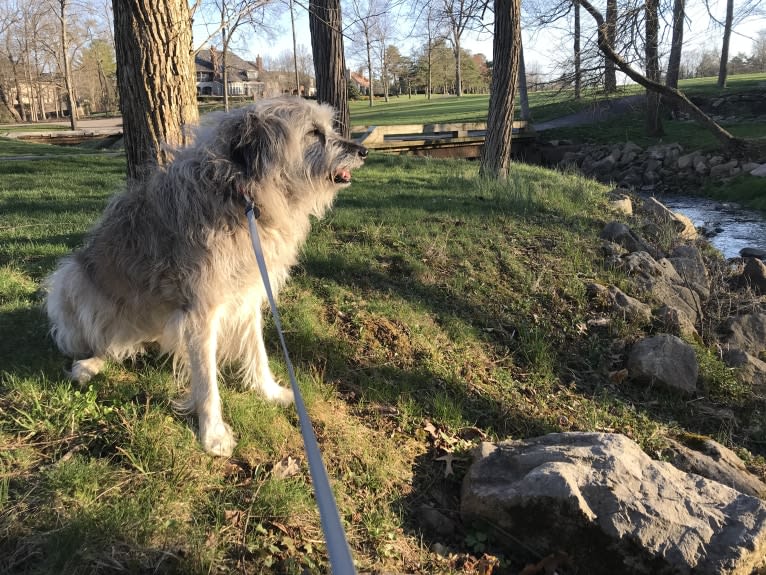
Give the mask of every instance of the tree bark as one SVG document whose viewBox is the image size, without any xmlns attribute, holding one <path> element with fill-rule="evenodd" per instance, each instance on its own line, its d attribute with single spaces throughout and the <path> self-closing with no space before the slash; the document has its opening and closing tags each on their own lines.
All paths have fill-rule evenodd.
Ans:
<svg viewBox="0 0 766 575">
<path fill-rule="evenodd" d="M 528 88 L 526 76 L 523 42 L 520 37 L 518 81 L 518 85 L 520 102 L 520 119 L 526 121 L 531 121 L 531 115 L 528 94 Z"/>
<path fill-rule="evenodd" d="M 64 69 L 64 77 L 68 103 L 70 111 L 70 126 L 72 130 L 78 130 L 78 118 L 76 97 L 73 82 L 70 57 L 69 56 L 69 44 L 66 15 L 66 9 L 68 4 L 68 0 L 59 0 L 60 12 L 58 16 L 60 20 L 60 27 L 62 48 L 62 57 Z"/>
<path fill-rule="evenodd" d="M 737 155 L 746 156 L 763 152 L 757 142 L 749 142 L 736 138 L 708 116 L 686 97 L 682 92 L 649 79 L 634 69 L 618 54 L 613 49 L 606 36 L 606 24 L 600 12 L 592 6 L 588 0 L 578 0 L 597 23 L 599 49 L 615 63 L 623 73 L 646 89 L 654 90 L 669 100 L 677 103 L 691 114 L 693 118 L 712 133 L 720 143 Z"/>
<path fill-rule="evenodd" d="M 666 77 L 666 85 L 672 88 L 677 88 L 680 74 L 680 66 L 682 51 L 684 29 L 685 9 L 685 0 L 674 0 L 672 27 L 671 49 L 670 52 Z"/>
<path fill-rule="evenodd" d="M 486 140 L 481 155 L 480 172 L 482 176 L 503 179 L 507 178 L 511 162 L 511 151 L 514 105 L 520 58 L 521 40 L 520 18 L 521 14 L 520 0 L 494 0 L 494 11 L 495 17 L 493 47 L 494 63 L 488 116 Z"/>
<path fill-rule="evenodd" d="M 658 51 L 659 37 L 658 0 L 645 0 L 645 22 L 646 30 L 645 47 L 646 75 L 648 79 L 656 83 L 660 82 L 661 76 Z M 651 136 L 662 136 L 664 132 L 662 125 L 660 111 L 660 94 L 652 89 L 646 89 L 647 104 L 646 119 L 646 135 Z"/>
<path fill-rule="evenodd" d="M 607 0 L 606 7 L 606 39 L 610 46 L 615 50 L 616 38 L 617 14 L 617 0 Z M 609 57 L 605 55 L 604 86 L 605 93 L 613 93 L 617 91 L 616 72 L 615 63 Z"/>
<path fill-rule="evenodd" d="M 727 0 L 727 5 L 726 16 L 724 24 L 724 32 L 722 44 L 720 64 L 717 84 L 719 88 L 725 88 L 726 86 L 728 71 L 728 62 L 729 56 L 730 40 L 733 24 L 733 0 Z"/>
<path fill-rule="evenodd" d="M 113 0 L 117 73 L 124 129 L 128 177 L 143 180 L 155 166 L 165 164 L 173 154 L 166 146 L 175 147 L 187 144 L 191 136 L 189 129 L 198 122 L 198 115 L 192 47 L 191 18 L 186 0 Z"/>
<path fill-rule="evenodd" d="M 455 64 L 455 92 L 457 97 L 463 96 L 462 83 L 461 53 L 460 36 L 455 35 L 453 40 L 454 44 Z"/>
<path fill-rule="evenodd" d="M 311 40 L 317 87 L 317 99 L 334 107 L 336 111 L 335 126 L 339 134 L 349 138 L 350 132 L 345 60 L 343 46 L 341 9 L 339 0 L 309 0 L 309 19 Z"/>
<path fill-rule="evenodd" d="M 574 44 L 573 48 L 574 54 L 574 99 L 580 99 L 581 95 L 581 45 L 580 47 L 581 35 L 580 6 L 577 0 L 574 0 Z"/>
</svg>

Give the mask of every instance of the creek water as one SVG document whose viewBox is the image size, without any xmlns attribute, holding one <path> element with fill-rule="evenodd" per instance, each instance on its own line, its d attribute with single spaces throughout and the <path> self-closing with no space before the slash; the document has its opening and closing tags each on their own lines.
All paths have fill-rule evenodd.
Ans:
<svg viewBox="0 0 766 575">
<path fill-rule="evenodd" d="M 688 196 L 663 195 L 656 198 L 671 210 L 682 213 L 691 219 L 694 224 L 708 239 L 710 243 L 722 253 L 725 258 L 737 257 L 741 249 L 747 247 L 766 250 L 766 212 L 749 210 L 734 203 L 722 202 L 704 198 Z"/>
</svg>

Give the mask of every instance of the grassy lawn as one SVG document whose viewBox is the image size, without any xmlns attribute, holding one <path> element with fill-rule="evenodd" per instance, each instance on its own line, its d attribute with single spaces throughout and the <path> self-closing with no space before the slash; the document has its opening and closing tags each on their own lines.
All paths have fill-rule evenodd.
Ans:
<svg viewBox="0 0 766 575">
<path fill-rule="evenodd" d="M 607 219 L 605 188 L 593 181 L 519 164 L 505 185 L 478 180 L 474 163 L 373 155 L 326 219 L 316 225 L 292 280 L 280 298 L 288 343 L 325 458 L 359 569 L 414 573 L 460 573 L 479 549 L 480 535 L 468 528 L 451 536 L 435 535 L 422 520 L 420 508 L 427 504 L 454 518 L 468 451 L 483 438 L 529 437 L 551 431 L 592 430 L 624 432 L 651 453 L 656 455 L 668 433 L 708 433 L 756 462 L 745 449 L 762 450 L 764 438 L 755 421 L 761 404 L 746 400 L 713 354 L 700 346 L 705 392 L 691 403 L 612 379 L 615 342 L 627 344 L 649 327 L 616 321 L 608 328 L 587 328 L 587 320 L 601 314 L 586 297 L 586 281 L 624 284 L 624 279 L 601 266 L 599 233 Z M 196 573 L 317 573 L 326 570 L 325 552 L 294 411 L 272 406 L 232 385 L 221 385 L 226 414 L 240 440 L 232 460 L 213 459 L 200 450 L 193 433 L 194 420 L 173 412 L 170 401 L 181 393 L 164 358 L 150 356 L 124 365 L 112 365 L 85 389 L 72 384 L 63 375 L 68 362 L 51 346 L 40 306 L 40 283 L 58 258 L 74 249 L 124 176 L 121 158 L 81 157 L 0 164 L 0 572 L 49 574 L 109 572 Z M 515 569 L 540 557 L 502 555 L 503 564 Z M 276 347 L 272 345 L 273 370 L 285 381 L 285 370 Z M 446 558 L 431 551 L 435 543 L 450 546 L 454 553 Z M 293 475 L 278 477 L 291 458 L 299 464 Z M 449 469 L 443 457 L 455 458 Z M 270 326 L 267 341 L 276 341 Z"/>
</svg>

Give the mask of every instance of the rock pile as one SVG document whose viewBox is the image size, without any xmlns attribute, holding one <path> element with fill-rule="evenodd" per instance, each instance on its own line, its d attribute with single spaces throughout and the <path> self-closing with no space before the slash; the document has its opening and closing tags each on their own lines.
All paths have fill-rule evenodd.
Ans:
<svg viewBox="0 0 766 575">
<path fill-rule="evenodd" d="M 621 187 L 653 193 L 699 188 L 704 182 L 725 180 L 746 172 L 754 177 L 766 177 L 766 163 L 744 162 L 719 152 L 684 151 L 682 147 L 676 143 L 654 145 L 645 149 L 632 142 L 618 144 L 581 146 L 578 150 L 564 153 L 558 165 L 563 168 L 577 168 L 584 174 L 605 182 L 615 182 Z"/>
</svg>

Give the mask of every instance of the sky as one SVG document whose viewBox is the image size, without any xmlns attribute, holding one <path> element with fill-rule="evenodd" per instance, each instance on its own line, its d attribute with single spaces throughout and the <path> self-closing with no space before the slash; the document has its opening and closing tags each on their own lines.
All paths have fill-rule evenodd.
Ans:
<svg viewBox="0 0 766 575">
<path fill-rule="evenodd" d="M 547 63 L 557 59 L 561 53 L 570 51 L 569 41 L 563 42 L 561 31 L 554 29 L 534 32 L 523 27 L 522 32 L 527 70 L 536 69 L 544 73 L 551 71 Z M 292 36 L 289 13 L 287 9 L 274 26 L 282 31 L 272 38 L 252 34 L 245 40 L 240 40 L 234 51 L 245 59 L 254 60 L 259 54 L 266 61 L 286 51 L 292 52 Z M 685 49 L 713 48 L 720 51 L 722 28 L 710 23 L 705 9 L 700 7 L 687 13 L 687 27 L 685 31 Z M 731 38 L 730 58 L 740 52 L 751 54 L 753 39 L 760 30 L 766 30 L 766 15 L 748 20 L 737 26 Z M 481 53 L 492 61 L 492 34 L 465 33 L 463 47 L 475 54 Z M 306 10 L 295 3 L 297 46 L 305 46 L 310 52 L 310 34 Z M 356 67 L 360 62 L 355 61 L 350 40 L 346 37 L 347 66 Z M 725 9 L 723 1 L 712 1 L 711 6 L 718 18 L 723 19 Z M 399 40 L 394 42 L 405 55 L 413 46 L 411 41 Z M 195 42 L 200 43 L 207 35 L 202 29 L 195 29 Z M 409 32 L 409 26 L 404 26 L 404 20 L 398 20 L 401 32 Z M 582 16 L 584 22 L 591 19 L 584 10 Z"/>
</svg>

